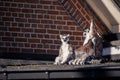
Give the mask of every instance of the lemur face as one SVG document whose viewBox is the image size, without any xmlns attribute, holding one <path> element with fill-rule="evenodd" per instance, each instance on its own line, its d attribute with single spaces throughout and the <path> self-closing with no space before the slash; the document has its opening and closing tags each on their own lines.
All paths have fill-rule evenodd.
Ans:
<svg viewBox="0 0 120 80">
<path fill-rule="evenodd" d="M 84 29 L 83 32 L 83 37 L 87 37 L 85 36 L 89 33 L 89 29 L 87 28 L 88 29 Z"/>
<path fill-rule="evenodd" d="M 60 35 L 60 38 L 62 42 L 68 42 L 70 37 L 70 35 L 68 34 L 66 35 Z"/>
</svg>

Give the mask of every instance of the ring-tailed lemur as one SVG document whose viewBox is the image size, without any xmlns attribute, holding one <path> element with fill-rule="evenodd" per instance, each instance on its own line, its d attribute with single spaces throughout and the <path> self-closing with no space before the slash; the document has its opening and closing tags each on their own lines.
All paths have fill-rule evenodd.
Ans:
<svg viewBox="0 0 120 80">
<path fill-rule="evenodd" d="M 98 61 L 98 63 L 102 60 L 94 60 L 91 58 L 90 57 L 100 56 L 100 55 L 102 52 L 102 39 L 96 37 L 95 35 L 96 35 L 100 36 L 96 33 L 98 32 L 95 32 L 94 27 L 94 23 L 92 18 L 91 20 L 90 29 L 86 29 L 85 32 L 86 33 L 83 33 L 85 37 L 85 39 L 83 43 L 83 46 L 79 47 L 81 48 L 75 49 L 75 60 L 72 60 L 68 63 L 71 64 L 75 65 L 82 64 L 80 65 L 87 63 L 85 62 L 90 63 L 97 63 Z"/>
<path fill-rule="evenodd" d="M 65 64 L 69 62 L 70 60 L 74 59 L 74 51 L 72 46 L 71 45 L 70 43 L 69 45 L 69 41 L 70 35 L 68 34 L 66 35 L 60 35 L 60 37 L 62 44 L 60 47 L 59 52 L 59 54 L 56 58 L 54 64 Z"/>
</svg>

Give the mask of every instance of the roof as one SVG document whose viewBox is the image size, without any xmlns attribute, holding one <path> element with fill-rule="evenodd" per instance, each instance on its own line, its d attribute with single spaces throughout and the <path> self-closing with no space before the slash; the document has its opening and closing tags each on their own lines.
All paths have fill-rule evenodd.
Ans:
<svg viewBox="0 0 120 80">
<path fill-rule="evenodd" d="M 120 32 L 120 17 L 119 19 L 120 15 L 120 0 L 86 0 L 87 2 L 92 8 L 99 17 L 111 31 L 115 33 Z"/>
</svg>

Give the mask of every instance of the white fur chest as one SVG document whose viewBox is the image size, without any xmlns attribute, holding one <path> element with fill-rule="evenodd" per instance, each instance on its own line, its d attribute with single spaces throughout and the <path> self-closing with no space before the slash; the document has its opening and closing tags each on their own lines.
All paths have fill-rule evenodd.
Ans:
<svg viewBox="0 0 120 80">
<path fill-rule="evenodd" d="M 68 44 L 64 44 L 63 43 L 62 48 L 63 57 L 67 57 L 69 53 L 69 45 Z"/>
</svg>

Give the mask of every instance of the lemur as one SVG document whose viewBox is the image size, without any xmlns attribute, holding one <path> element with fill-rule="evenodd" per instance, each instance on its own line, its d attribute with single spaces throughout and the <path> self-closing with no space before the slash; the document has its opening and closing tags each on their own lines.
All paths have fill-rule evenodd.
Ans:
<svg viewBox="0 0 120 80">
<path fill-rule="evenodd" d="M 60 37 L 62 44 L 60 47 L 59 52 L 59 54 L 56 58 L 54 64 L 68 64 L 69 61 L 73 59 L 74 59 L 75 54 L 74 56 L 74 50 L 71 44 L 69 44 L 69 40 L 70 36 L 69 34 L 65 35 L 60 35 Z"/>
<path fill-rule="evenodd" d="M 102 52 L 102 39 L 96 37 L 97 34 L 98 36 L 100 35 L 96 32 L 95 31 L 93 19 L 91 19 L 90 28 L 91 29 L 86 29 L 84 33 L 83 31 L 83 33 L 85 37 L 85 39 L 83 43 L 83 46 L 79 47 L 80 48 L 75 49 L 75 60 L 72 60 L 68 63 L 71 64 L 76 65 L 81 64 L 81 65 L 86 63 L 86 62 L 90 63 L 94 63 L 95 62 L 96 63 L 95 60 L 91 60 L 93 59 L 90 60 L 89 58 L 97 56 L 101 56 L 100 55 Z M 100 60 L 96 60 L 98 62 L 102 61 Z"/>
</svg>

